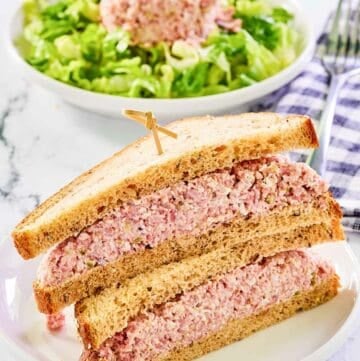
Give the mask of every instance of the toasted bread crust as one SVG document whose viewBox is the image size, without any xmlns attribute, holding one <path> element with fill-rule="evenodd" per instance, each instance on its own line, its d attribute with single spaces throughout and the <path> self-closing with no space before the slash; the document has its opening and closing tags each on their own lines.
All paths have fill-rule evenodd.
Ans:
<svg viewBox="0 0 360 361">
<path fill-rule="evenodd" d="M 234 342 L 239 341 L 256 332 L 289 318 L 297 313 L 311 309 L 320 305 L 332 299 L 337 295 L 339 286 L 339 279 L 337 275 L 336 275 L 309 290 L 299 293 L 288 300 L 284 302 L 276 304 L 258 313 L 242 319 L 237 319 L 229 321 L 222 329 L 186 347 L 178 347 L 166 355 L 159 356 L 155 361 L 189 361 L 219 349 Z M 94 353 L 90 356 L 83 355 L 80 361 L 108 361 L 105 359 L 98 357 Z"/>
<path fill-rule="evenodd" d="M 28 259 L 36 256 L 58 242 L 78 233 L 124 201 L 142 196 L 175 183 L 183 179 L 190 179 L 215 170 L 231 166 L 236 161 L 252 159 L 267 155 L 299 148 L 315 148 L 318 144 L 316 135 L 312 122 L 308 117 L 295 115 L 281 116 L 274 113 L 249 113 L 234 116 L 214 117 L 194 117 L 171 123 L 168 127 L 179 134 L 178 141 L 162 136 L 162 143 L 165 153 L 158 157 L 151 136 L 145 137 L 130 145 L 77 178 L 43 203 L 25 218 L 15 229 L 12 234 L 15 246 L 22 257 Z"/>
<path fill-rule="evenodd" d="M 198 237 L 190 236 L 180 239 L 175 239 L 164 242 L 155 248 L 127 255 L 120 259 L 104 266 L 91 269 L 79 276 L 69 279 L 58 285 L 50 286 L 43 286 L 38 282 L 34 282 L 34 293 L 40 312 L 49 314 L 58 312 L 66 306 L 95 293 L 100 289 L 107 287 L 116 282 L 121 282 L 126 279 L 168 263 L 178 261 L 185 258 L 202 254 L 223 246 L 233 246 L 237 244 L 255 238 L 262 237 L 283 232 L 289 232 L 296 228 L 322 223 L 329 226 L 333 223 L 332 240 L 338 240 L 343 239 L 336 202 L 328 195 L 328 208 L 324 210 L 315 205 L 305 205 L 288 207 L 276 213 L 272 213 L 265 217 L 253 217 L 247 220 L 240 218 L 231 223 L 217 228 L 208 233 Z"/>
<path fill-rule="evenodd" d="M 76 304 L 75 311 L 79 328 L 79 333 L 86 347 L 98 348 L 101 343 L 113 334 L 113 328 L 120 329 L 124 328 L 129 320 L 144 309 L 149 309 L 155 304 L 161 303 L 181 292 L 200 284 L 208 278 L 237 266 L 249 264 L 259 257 L 266 257 L 282 251 L 311 246 L 325 242 L 343 239 L 343 234 L 339 220 L 335 230 L 330 223 L 321 223 L 288 230 L 284 233 L 252 238 L 239 243 L 228 242 L 212 251 L 199 256 L 197 254 L 180 262 L 166 265 L 145 274 L 141 274 L 134 278 L 124 281 L 121 286 L 118 285 L 104 290 L 95 296 L 84 299 Z M 185 250 L 192 246 L 186 245 Z M 222 231 L 228 231 L 225 227 Z"/>
</svg>

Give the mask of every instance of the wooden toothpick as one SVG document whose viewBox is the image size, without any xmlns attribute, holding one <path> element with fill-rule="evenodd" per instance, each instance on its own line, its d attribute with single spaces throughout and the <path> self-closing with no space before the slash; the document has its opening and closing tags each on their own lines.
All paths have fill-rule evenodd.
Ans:
<svg viewBox="0 0 360 361">
<path fill-rule="evenodd" d="M 177 139 L 177 134 L 168 129 L 157 124 L 157 121 L 152 112 L 145 112 L 134 110 L 127 109 L 122 111 L 122 114 L 128 118 L 134 120 L 144 126 L 152 132 L 155 142 L 157 149 L 159 155 L 163 154 L 163 150 L 161 144 L 159 136 L 158 131 L 163 133 L 173 138 Z"/>
</svg>

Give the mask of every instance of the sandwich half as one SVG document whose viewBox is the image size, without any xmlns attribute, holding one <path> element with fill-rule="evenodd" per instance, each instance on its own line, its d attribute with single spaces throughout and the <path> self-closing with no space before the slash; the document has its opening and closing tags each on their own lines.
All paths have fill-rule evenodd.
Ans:
<svg viewBox="0 0 360 361">
<path fill-rule="evenodd" d="M 158 156 L 151 137 L 141 139 L 79 177 L 41 205 L 20 223 L 13 232 L 14 244 L 23 258 L 31 258 L 45 251 L 34 287 L 35 297 L 40 311 L 49 314 L 56 313 L 66 306 L 110 286 L 167 264 L 206 254 L 222 247 L 241 247 L 243 253 L 248 255 L 254 238 L 266 243 L 283 233 L 293 239 L 291 249 L 299 248 L 296 236 L 298 229 L 318 229 L 322 236 L 311 238 L 309 244 L 343 239 L 340 208 L 329 192 L 327 186 L 314 171 L 304 165 L 273 154 L 294 149 L 317 147 L 317 139 L 311 120 L 303 116 L 282 116 L 271 113 L 251 113 L 234 116 L 191 118 L 171 123 L 168 127 L 179 135 L 177 140 L 161 137 L 165 154 Z"/>
<path fill-rule="evenodd" d="M 80 361 L 116 361 L 191 360 L 245 337 L 254 332 L 283 320 L 298 312 L 315 307 L 333 298 L 338 293 L 339 281 L 334 269 L 330 264 L 309 251 L 301 250 L 284 251 L 268 257 L 260 257 L 255 261 L 244 265 L 239 248 L 217 250 L 201 256 L 188 259 L 172 265 L 163 266 L 152 272 L 138 276 L 118 286 L 107 289 L 94 296 L 80 302 L 76 306 L 76 314 L 80 334 L 86 347 Z"/>
</svg>

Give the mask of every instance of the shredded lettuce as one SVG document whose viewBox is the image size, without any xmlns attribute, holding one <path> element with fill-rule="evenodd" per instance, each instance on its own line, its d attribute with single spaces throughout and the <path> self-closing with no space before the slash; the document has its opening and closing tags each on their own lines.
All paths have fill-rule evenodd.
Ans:
<svg viewBox="0 0 360 361">
<path fill-rule="evenodd" d="M 178 40 L 172 46 L 170 51 L 169 47 L 165 44 L 164 47 L 167 63 L 175 69 L 181 71 L 196 66 L 199 62 L 199 54 L 198 50 L 189 44 L 184 41 Z"/>
<path fill-rule="evenodd" d="M 238 14 L 239 14 L 243 16 L 259 16 L 268 15 L 271 13 L 271 9 L 272 9 L 269 3 L 265 1 L 241 0 L 239 0 L 235 2 L 235 8 Z"/>
<path fill-rule="evenodd" d="M 233 33 L 219 28 L 212 33 L 201 46 L 195 46 L 185 41 L 177 41 L 172 44 L 160 43 L 151 47 L 134 46 L 131 42 L 131 34 L 120 28 L 109 33 L 100 22 L 99 0 L 24 0 L 23 6 L 24 22 L 24 31 L 17 41 L 17 45 L 26 61 L 38 70 L 55 79 L 87 90 L 130 97 L 154 97 L 158 98 L 191 97 L 221 93 L 252 85 L 277 73 L 294 61 L 301 49 L 300 38 L 292 23 L 293 15 L 284 8 L 271 6 L 267 0 L 228 0 L 228 4 L 235 7 L 235 17 L 241 19 L 242 27 L 239 32 Z"/>
<path fill-rule="evenodd" d="M 295 30 L 283 23 L 278 23 L 277 26 L 279 36 L 277 45 L 274 50 L 274 53 L 281 63 L 282 69 L 295 61 L 298 54 L 300 50 L 300 41 L 299 34 Z"/>
</svg>

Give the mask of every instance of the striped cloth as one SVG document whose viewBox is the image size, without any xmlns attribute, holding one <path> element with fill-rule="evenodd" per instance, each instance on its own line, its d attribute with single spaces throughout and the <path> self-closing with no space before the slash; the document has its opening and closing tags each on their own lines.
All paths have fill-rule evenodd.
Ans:
<svg viewBox="0 0 360 361">
<path fill-rule="evenodd" d="M 331 190 L 343 208 L 344 216 L 344 227 L 348 230 L 360 232 L 360 76 L 350 78 L 342 89 L 338 98 L 328 157 L 326 179 L 331 185 Z M 261 102 L 251 107 L 251 111 L 272 110 L 281 113 L 289 113 L 306 114 L 318 120 L 324 107 L 329 84 L 329 76 L 321 63 L 319 56 L 315 55 L 313 59 L 299 76 L 293 81 L 277 91 L 264 98 Z M 293 153 L 292 158 L 299 161 L 305 161 L 307 156 L 305 153 Z M 326 37 L 326 32 L 319 37 L 318 48 L 323 44 Z"/>
</svg>

